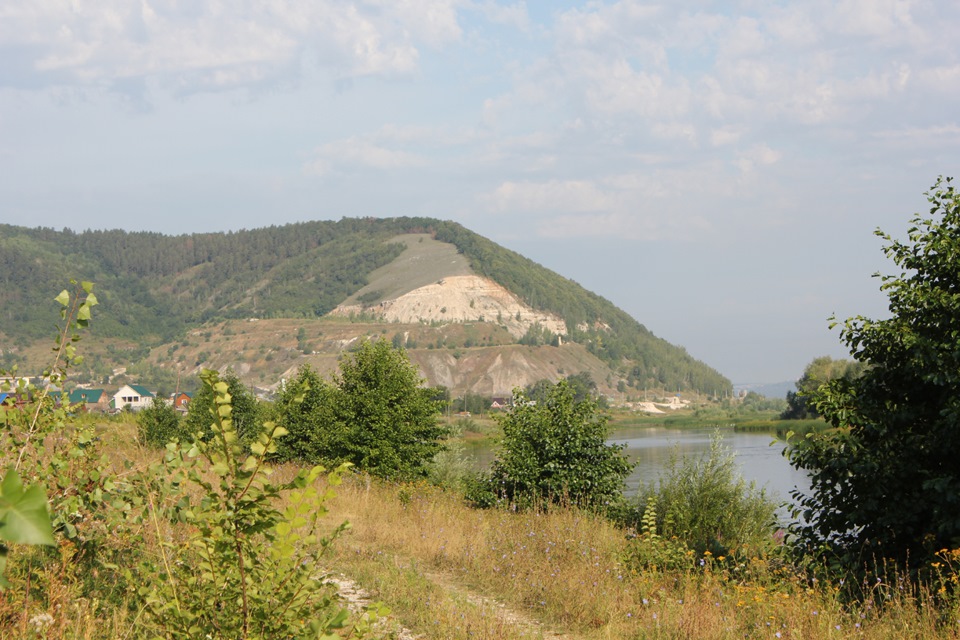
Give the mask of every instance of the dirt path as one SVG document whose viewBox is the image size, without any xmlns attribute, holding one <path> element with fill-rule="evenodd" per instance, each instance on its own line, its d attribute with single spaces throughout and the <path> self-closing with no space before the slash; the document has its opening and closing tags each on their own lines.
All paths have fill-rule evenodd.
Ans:
<svg viewBox="0 0 960 640">
<path fill-rule="evenodd" d="M 518 611 L 495 599 L 476 593 L 455 581 L 452 577 L 441 573 L 425 572 L 422 576 L 447 591 L 459 596 L 472 605 L 489 611 L 506 626 L 516 629 L 526 635 L 547 640 L 573 640 L 572 636 L 561 634 L 547 628 L 541 622 L 522 612 Z M 370 594 L 348 577 L 342 575 L 330 576 L 329 581 L 335 584 L 351 611 L 359 612 L 373 601 Z M 391 615 L 384 622 L 384 630 L 394 632 L 399 640 L 416 640 L 421 637 L 399 624 Z"/>
</svg>

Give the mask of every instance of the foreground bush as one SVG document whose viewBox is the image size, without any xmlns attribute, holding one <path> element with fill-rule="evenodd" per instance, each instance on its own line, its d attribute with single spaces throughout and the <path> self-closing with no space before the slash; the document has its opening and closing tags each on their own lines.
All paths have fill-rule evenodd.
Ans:
<svg viewBox="0 0 960 640">
<path fill-rule="evenodd" d="M 808 437 L 806 445 L 792 448 L 791 464 L 810 473 L 811 489 L 797 496 L 803 519 L 793 528 L 803 550 L 819 562 L 829 560 L 843 572 L 872 581 L 883 578 L 890 567 L 920 576 L 941 550 L 960 547 L 960 311 L 960 196 L 948 179 L 939 179 L 928 194 L 929 212 L 912 217 L 906 241 L 899 241 L 878 230 L 876 234 L 885 240 L 884 254 L 898 267 L 895 274 L 882 276 L 880 289 L 888 296 L 889 317 L 878 320 L 857 316 L 842 322 L 840 336 L 857 362 L 869 365 L 858 378 L 834 380 L 820 387 L 812 399 L 818 411 L 836 430 Z"/>
<path fill-rule="evenodd" d="M 617 519 L 620 523 L 646 535 L 655 534 L 661 540 L 677 539 L 681 548 L 692 550 L 698 559 L 708 551 L 714 556 L 729 556 L 744 546 L 755 548 L 772 545 L 776 521 L 775 512 L 777 505 L 752 483 L 746 482 L 739 473 L 733 452 L 723 444 L 722 436 L 718 431 L 712 438 L 709 451 L 699 457 L 683 458 L 673 455 L 664 476 L 656 483 L 641 487 L 634 502 L 620 513 Z"/>
<path fill-rule="evenodd" d="M 259 433 L 247 447 L 234 423 L 234 408 L 228 383 L 209 370 L 201 374 L 211 401 L 206 421 L 210 428 L 195 442 L 168 442 L 162 464 L 144 464 L 144 451 L 129 432 L 123 438 L 114 427 L 97 435 L 88 421 L 78 419 L 69 406 L 54 404 L 44 388 L 21 383 L 15 393 L 25 402 L 5 405 L 0 415 L 0 459 L 7 469 L 0 481 L 0 638 L 12 637 L 323 638 L 366 636 L 381 607 L 374 606 L 352 623 L 318 562 L 347 524 L 336 526 L 323 538 L 317 529 L 342 469 L 329 474 L 321 485 L 322 467 L 301 469 L 288 482 L 270 483 L 267 462 L 284 430 L 274 424 L 250 425 L 249 437 Z M 63 319 L 47 381 L 61 387 L 68 367 L 80 360 L 74 346 L 96 300 L 88 282 L 58 296 Z M 157 443 L 176 428 L 173 422 L 143 420 L 137 430 Z M 104 433 L 112 438 L 110 455 L 104 451 Z"/>
<path fill-rule="evenodd" d="M 229 385 L 211 370 L 200 374 L 215 403 L 211 440 L 183 444 L 169 443 L 163 463 L 146 473 L 145 520 L 155 523 L 160 519 L 187 524 L 186 541 L 178 545 L 158 538 L 159 561 L 145 561 L 127 575 L 131 583 L 140 585 L 138 592 L 148 630 L 168 638 L 322 638 L 346 626 L 347 612 L 336 605 L 336 592 L 327 585 L 318 562 L 348 524 L 342 522 L 326 538 L 318 535 L 318 518 L 327 514 L 326 502 L 333 494 L 332 490 L 320 490 L 316 483 L 325 470 L 321 467 L 300 470 L 290 481 L 277 484 L 270 482 L 266 457 L 276 452 L 276 440 L 287 433 L 283 428 L 267 422 L 247 454 L 233 425 Z M 339 485 L 341 469 L 326 476 L 328 486 Z M 195 488 L 200 499 L 190 500 L 190 484 Z"/>
<path fill-rule="evenodd" d="M 625 478 L 634 467 L 621 452 L 623 447 L 605 444 L 608 433 L 606 416 L 599 413 L 596 403 L 588 397 L 578 401 L 574 391 L 565 380 L 551 387 L 540 402 L 532 402 L 520 391 L 515 392 L 511 411 L 495 417 L 503 432 L 500 452 L 489 475 L 481 478 L 470 489 L 469 496 L 477 506 L 491 506 L 495 504 L 511 504 L 524 508 L 563 503 L 603 510 L 621 499 Z"/>
</svg>

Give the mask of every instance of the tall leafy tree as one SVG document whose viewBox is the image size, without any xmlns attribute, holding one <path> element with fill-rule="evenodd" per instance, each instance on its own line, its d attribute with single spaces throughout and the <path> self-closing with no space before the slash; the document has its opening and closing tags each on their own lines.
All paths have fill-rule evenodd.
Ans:
<svg viewBox="0 0 960 640">
<path fill-rule="evenodd" d="M 436 390 L 423 387 L 417 368 L 409 360 L 405 351 L 396 349 L 385 339 L 362 342 L 355 351 L 344 355 L 331 385 L 324 382 L 309 367 L 304 367 L 280 395 L 276 407 L 278 421 L 291 431 L 280 451 L 282 457 L 333 462 L 350 462 L 358 468 L 380 477 L 403 480 L 424 477 L 428 474 L 428 464 L 444 446 L 442 440 L 448 431 L 438 420 L 445 402 L 436 398 Z"/>
<path fill-rule="evenodd" d="M 489 481 L 490 488 L 522 506 L 568 501 L 589 508 L 615 502 L 621 495 L 625 478 L 633 468 L 622 452 L 622 446 L 607 445 L 607 417 L 599 413 L 596 403 L 589 398 L 578 401 L 574 391 L 567 381 L 559 381 L 550 391 L 545 400 L 531 403 L 521 391 L 514 392 L 513 410 L 496 418 L 503 431 L 502 451 L 494 462 Z"/>
<path fill-rule="evenodd" d="M 152 404 L 135 414 L 138 427 L 138 436 L 141 442 L 151 447 L 162 448 L 172 439 L 180 439 L 187 435 L 183 433 L 179 414 L 173 406 L 158 395 L 154 397 Z"/>
<path fill-rule="evenodd" d="M 781 419 L 802 419 L 815 418 L 819 415 L 814 404 L 810 399 L 820 386 L 834 379 L 841 378 L 854 378 L 860 375 L 866 367 L 865 363 L 847 359 L 834 359 L 828 356 L 822 356 L 815 359 L 808 364 L 801 378 L 795 383 L 796 391 L 788 391 L 787 396 L 787 407 L 781 414 Z"/>
<path fill-rule="evenodd" d="M 391 478 L 406 479 L 427 476 L 427 464 L 443 447 L 442 439 L 446 434 L 446 429 L 438 420 L 443 403 L 433 400 L 433 391 L 424 387 L 417 368 L 409 360 L 404 350 L 395 350 L 387 340 L 363 341 L 353 354 L 348 354 L 340 361 L 339 372 L 333 379 L 337 392 L 334 396 L 335 431 L 330 438 L 330 454 L 333 459 L 350 462 L 374 475 Z"/>
<path fill-rule="evenodd" d="M 929 215 L 916 214 L 904 243 L 879 230 L 875 233 L 886 241 L 884 252 L 900 270 L 897 274 L 881 276 L 881 289 L 888 296 L 890 317 L 879 321 L 858 315 L 842 323 L 841 338 L 856 361 L 870 364 L 859 378 L 838 378 L 821 387 L 814 397 L 817 409 L 837 430 L 814 437 L 791 451 L 791 462 L 811 473 L 811 492 L 798 496 L 804 520 L 795 528 L 800 540 L 810 549 L 825 550 L 847 570 L 877 569 L 879 561 L 890 560 L 898 567 L 915 570 L 924 565 L 939 549 L 960 547 L 960 306 L 960 196 L 948 180 L 940 179 L 928 193 Z"/>
<path fill-rule="evenodd" d="M 334 423 L 334 388 L 311 367 L 306 364 L 300 367 L 295 378 L 285 381 L 278 394 L 274 406 L 274 411 L 283 427 L 288 430 L 288 434 L 278 441 L 277 457 L 284 460 L 297 459 L 307 461 L 318 461 L 323 459 L 329 447 L 326 437 Z"/>
</svg>

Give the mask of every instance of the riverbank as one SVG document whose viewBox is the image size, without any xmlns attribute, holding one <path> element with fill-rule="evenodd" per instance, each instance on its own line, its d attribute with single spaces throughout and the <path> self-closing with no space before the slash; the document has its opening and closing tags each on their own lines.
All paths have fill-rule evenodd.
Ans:
<svg viewBox="0 0 960 640">
<path fill-rule="evenodd" d="M 593 638 L 959 638 L 957 603 L 945 609 L 931 592 L 890 589 L 885 585 L 871 585 L 862 603 L 845 605 L 835 585 L 807 580 L 784 560 L 782 547 L 738 550 L 736 560 L 708 557 L 702 565 L 692 560 L 682 569 L 640 568 L 629 563 L 631 545 L 643 544 L 600 517 L 570 508 L 544 513 L 470 510 L 455 493 L 426 485 L 396 485 L 360 482 L 346 482 L 339 490 L 333 520 L 348 519 L 353 527 L 337 547 L 334 564 L 394 610 L 393 615 L 423 639 Z"/>
<path fill-rule="evenodd" d="M 393 484 L 351 474 L 334 492 L 324 531 L 349 520 L 351 528 L 335 542 L 321 569 L 347 578 L 354 594 L 360 589 L 392 610 L 381 628 L 383 638 L 394 632 L 421 639 L 610 638 L 933 638 L 960 639 L 960 610 L 955 595 L 938 593 L 937 588 L 912 590 L 907 582 L 868 584 L 862 601 L 845 605 L 835 584 L 806 580 L 808 574 L 795 569 L 772 537 L 763 547 L 733 549 L 728 558 L 706 556 L 701 563 L 692 555 L 667 567 L 637 552 L 654 543 L 599 516 L 572 508 L 556 508 L 545 514 L 471 509 L 457 492 L 425 483 Z M 7 572 L 15 586 L 0 595 L 0 638 L 111 638 L 136 636 L 144 630 L 128 597 L 117 591 L 115 568 L 77 576 L 70 544 L 63 541 L 60 553 L 14 546 Z M 123 479 L 160 460 L 162 452 L 137 445 L 135 424 L 122 418 L 97 426 L 97 445 Z M 158 523 L 129 521 L 127 533 L 110 538 L 116 554 L 130 567 L 143 558 L 163 556 L 154 531 Z M 32 582 L 23 578 L 25 556 L 44 563 Z M 163 523 L 173 537 L 163 544 L 184 540 L 183 523 Z M 275 482 L 296 474 L 297 465 L 282 465 L 274 473 Z M 956 566 L 938 567 L 944 586 L 956 579 Z M 277 501 L 280 510 L 290 505 Z"/>
</svg>

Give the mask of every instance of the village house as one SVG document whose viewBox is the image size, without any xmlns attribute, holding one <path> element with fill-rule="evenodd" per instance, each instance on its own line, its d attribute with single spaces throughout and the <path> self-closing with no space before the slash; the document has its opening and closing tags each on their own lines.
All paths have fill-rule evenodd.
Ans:
<svg viewBox="0 0 960 640">
<path fill-rule="evenodd" d="M 131 410 L 137 411 L 146 407 L 150 406 L 155 396 L 154 394 L 141 385 L 130 385 L 129 384 L 121 387 L 113 397 L 110 404 L 114 409 L 122 409 L 129 406 Z"/>
<path fill-rule="evenodd" d="M 76 405 L 87 411 L 105 412 L 109 410 L 110 406 L 110 397 L 101 389 L 86 389 L 78 388 L 68 393 L 68 400 L 71 406 Z"/>
<path fill-rule="evenodd" d="M 182 391 L 170 395 L 170 403 L 173 408 L 179 412 L 186 413 L 189 409 L 189 404 L 192 398 L 191 394 Z"/>
</svg>

